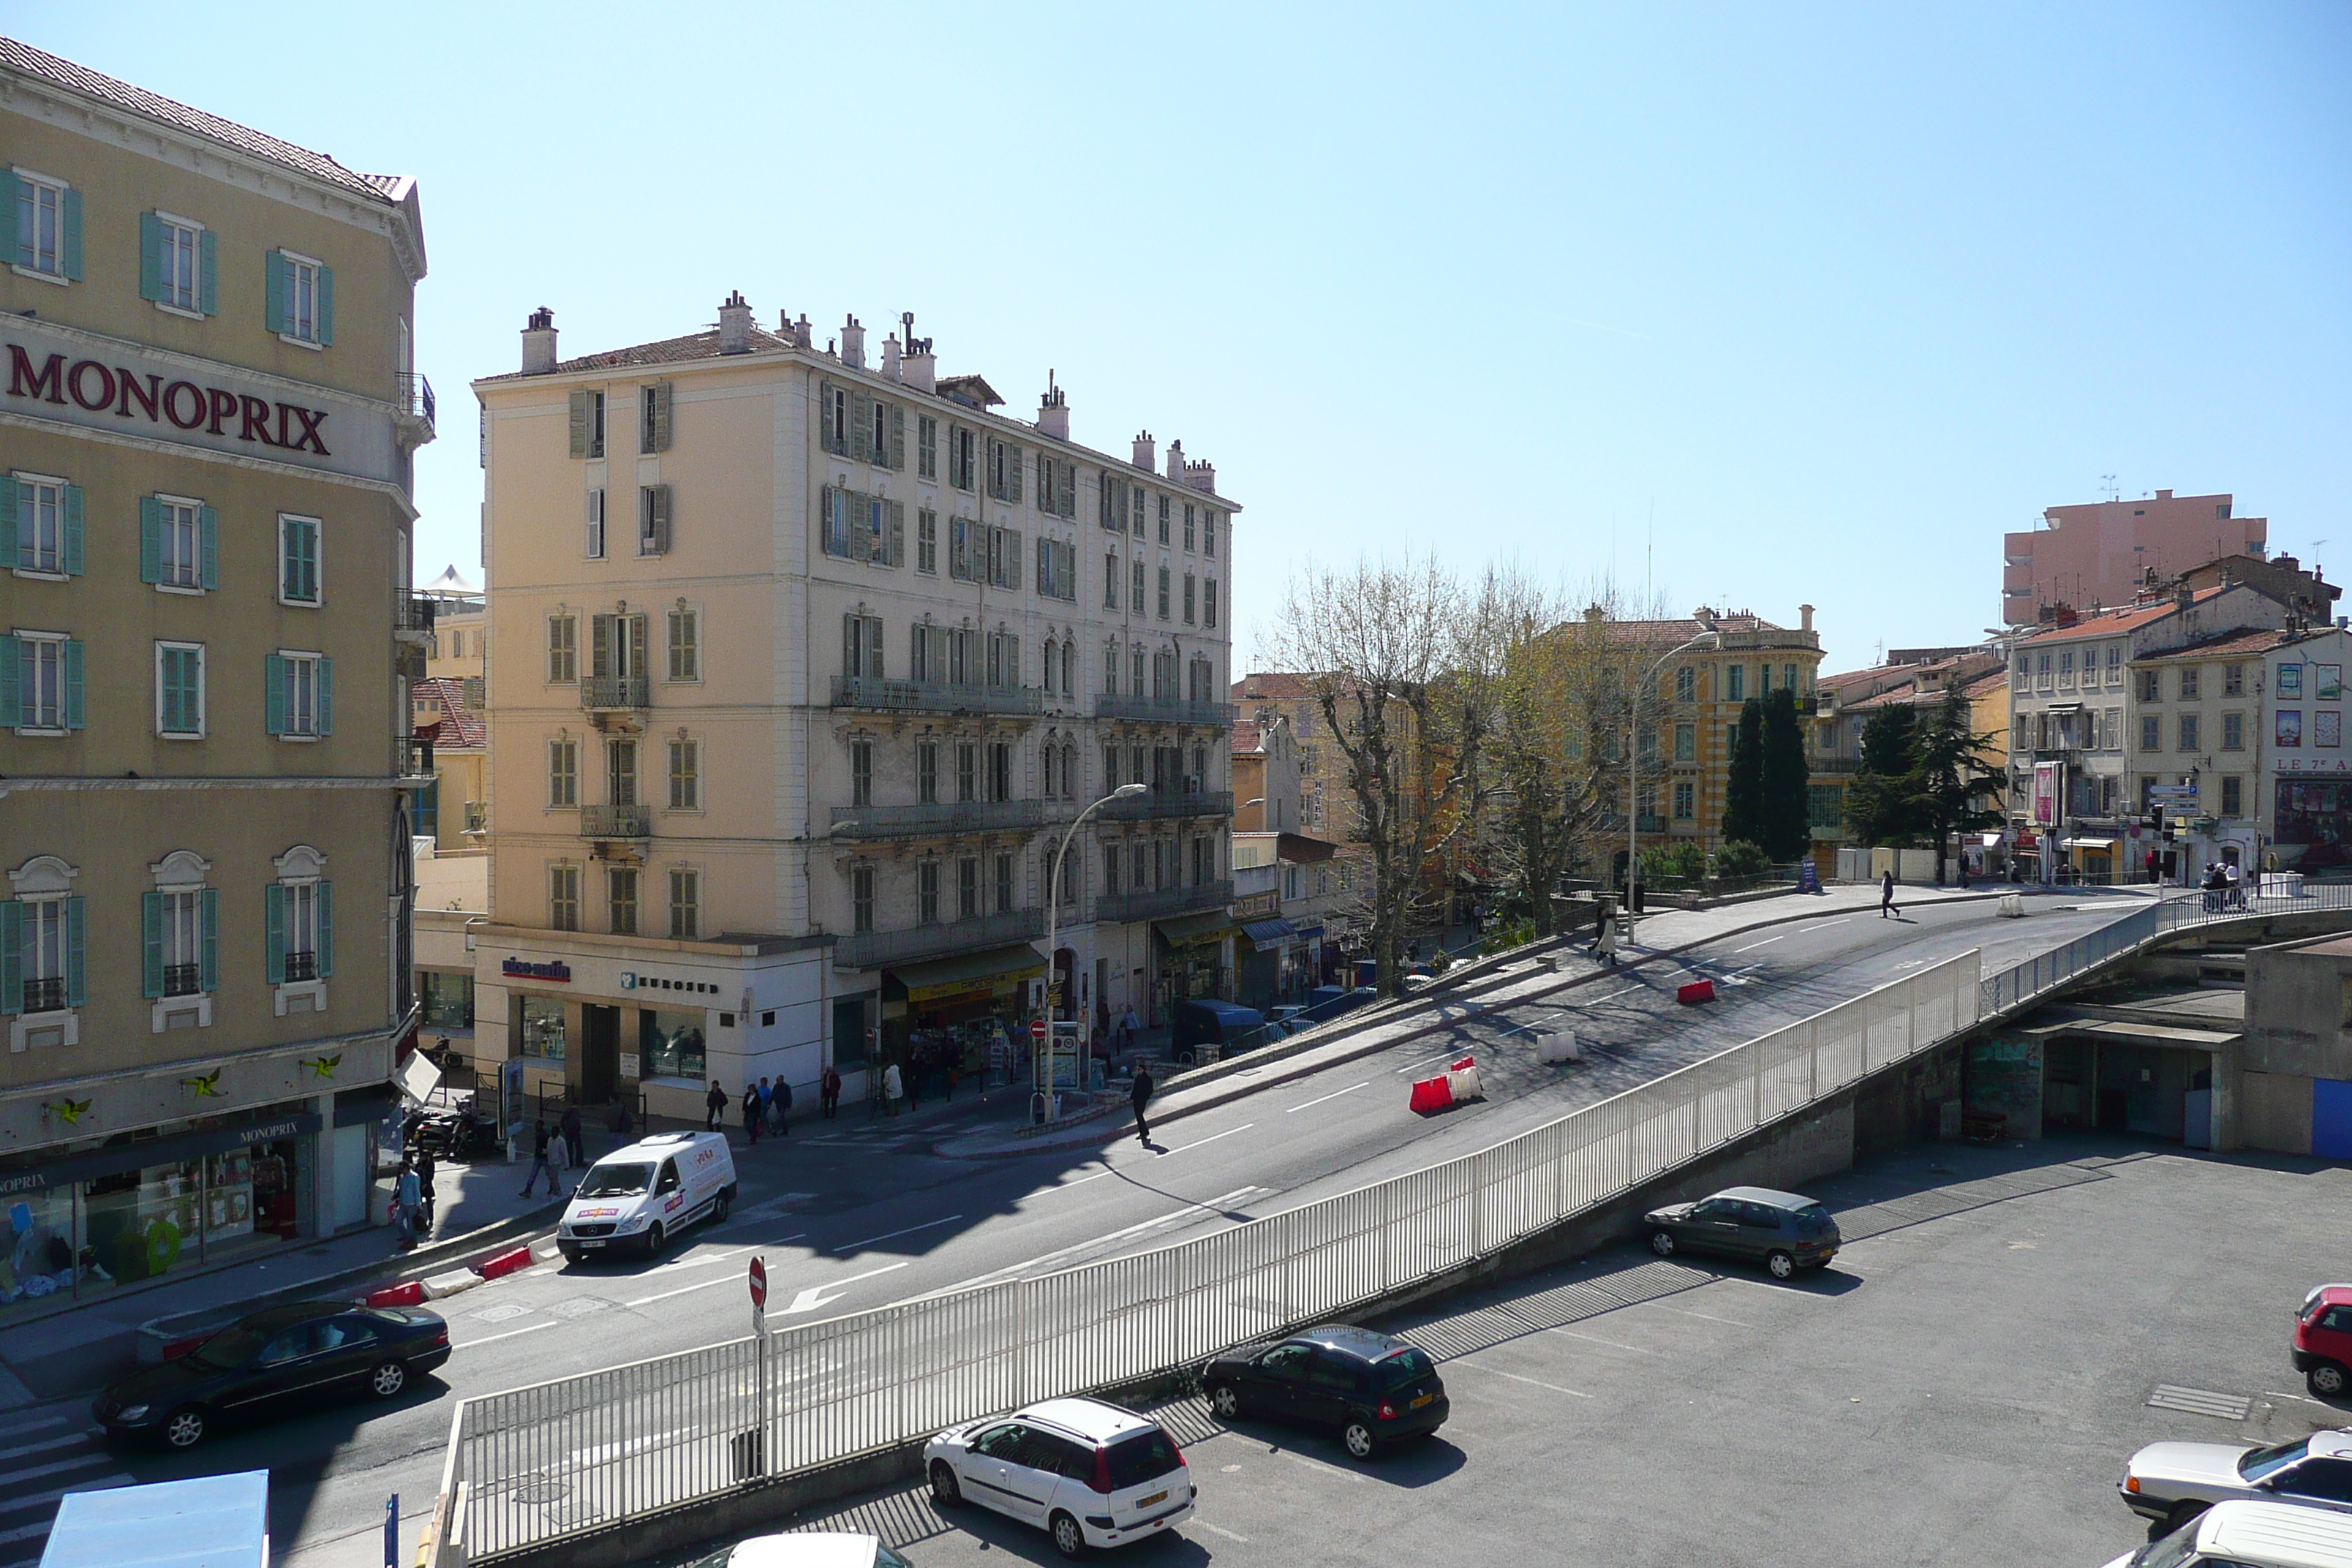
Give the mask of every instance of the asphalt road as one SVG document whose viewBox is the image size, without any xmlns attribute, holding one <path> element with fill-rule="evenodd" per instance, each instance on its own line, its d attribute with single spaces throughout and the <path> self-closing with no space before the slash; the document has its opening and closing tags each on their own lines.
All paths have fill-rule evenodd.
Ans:
<svg viewBox="0 0 2352 1568">
<path fill-rule="evenodd" d="M 1150 1148 L 1108 1131 L 1104 1147 L 986 1161 L 943 1160 L 929 1150 L 939 1132 L 844 1121 L 819 1137 L 799 1132 L 743 1155 L 750 1197 L 727 1224 L 693 1232 L 659 1262 L 541 1267 L 447 1301 L 457 1352 L 446 1368 L 388 1405 L 352 1404 L 219 1439 L 194 1455 L 121 1454 L 114 1472 L 143 1480 L 268 1467 L 278 1555 L 308 1568 L 377 1563 L 384 1498 L 395 1490 L 412 1519 L 431 1505 L 456 1399 L 739 1337 L 750 1331 L 741 1269 L 754 1249 L 769 1262 L 772 1314 L 829 1316 L 991 1279 L 1037 1274 L 1170 1242 L 1471 1152 L 1973 947 L 1990 973 L 2131 912 L 2137 902 L 2088 899 L 2078 908 L 2037 899 L 2027 920 L 1998 920 L 1990 900 L 1919 909 L 1899 922 L 1868 912 L 1756 931 L 1539 1003 L 1491 993 L 1449 1034 L 1403 1043 L 1171 1123 Z M 1408 1077 L 1466 1048 L 1477 1053 L 1487 1099 L 1431 1121 L 1404 1109 Z M 1536 1064 L 1530 1028 L 1575 1028 L 1588 1047 L 1583 1062 L 1560 1068 Z M 1717 979 L 1719 1001 L 1700 1009 L 1677 1006 L 1674 985 L 1702 973 Z M 11 1516 L 0 1495 L 0 1568 L 11 1562 Z"/>
</svg>

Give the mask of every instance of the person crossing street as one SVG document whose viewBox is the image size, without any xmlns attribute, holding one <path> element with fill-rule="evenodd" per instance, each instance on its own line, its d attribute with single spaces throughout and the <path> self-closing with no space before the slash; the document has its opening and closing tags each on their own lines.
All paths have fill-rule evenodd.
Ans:
<svg viewBox="0 0 2352 1568">
<path fill-rule="evenodd" d="M 1139 1142 L 1149 1145 L 1150 1133 L 1146 1115 L 1147 1106 L 1153 1094 L 1155 1086 L 1147 1063 L 1138 1062 L 1130 1089 L 1130 1099 L 1136 1121 Z"/>
</svg>

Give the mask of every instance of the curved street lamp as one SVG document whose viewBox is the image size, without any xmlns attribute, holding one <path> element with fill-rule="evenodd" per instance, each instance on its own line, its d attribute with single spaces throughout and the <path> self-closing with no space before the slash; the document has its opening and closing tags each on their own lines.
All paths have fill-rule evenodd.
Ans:
<svg viewBox="0 0 2352 1568">
<path fill-rule="evenodd" d="M 1051 1040 L 1051 1025 L 1058 1014 L 1059 972 L 1055 960 L 1063 864 L 1070 842 L 1079 826 L 1097 809 L 1114 800 L 1148 794 L 1148 786 L 1139 781 L 1119 785 L 1079 812 L 1065 831 L 1053 859 L 1047 891 L 1048 901 L 1047 964 L 1049 974 L 1046 1014 L 1048 1022 L 1048 1037 L 1037 1044 L 1033 1080 L 1042 1085 L 1033 1095 L 1033 1113 L 1042 1099 L 1047 1115 L 1034 1117 L 1039 1121 L 1049 1120 L 1052 1102 L 1045 1069 Z"/>
</svg>

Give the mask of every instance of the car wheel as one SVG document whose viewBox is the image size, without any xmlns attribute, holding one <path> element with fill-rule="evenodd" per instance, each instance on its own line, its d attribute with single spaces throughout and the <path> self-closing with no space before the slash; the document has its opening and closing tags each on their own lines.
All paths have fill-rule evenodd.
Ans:
<svg viewBox="0 0 2352 1568">
<path fill-rule="evenodd" d="M 655 1222 L 649 1228 L 646 1237 L 646 1251 L 649 1258 L 658 1255 L 662 1251 L 665 1238 L 664 1229 L 660 1222 Z"/>
<path fill-rule="evenodd" d="M 1783 1249 L 1774 1249 L 1768 1254 L 1766 1260 L 1768 1270 L 1776 1279 L 1785 1280 L 1793 1278 L 1797 1266 L 1791 1254 Z"/>
<path fill-rule="evenodd" d="M 2165 1521 L 2165 1533 L 2168 1535 L 2179 1530 L 2200 1517 L 2210 1505 L 2206 1502 L 2192 1500 L 2177 1502 L 2167 1514 Z"/>
<path fill-rule="evenodd" d="M 1077 1520 L 1066 1511 L 1055 1510 L 1049 1522 L 1049 1528 L 1055 1549 L 1066 1558 L 1076 1558 L 1084 1554 L 1087 1543 Z"/>
<path fill-rule="evenodd" d="M 407 1373 L 404 1363 L 396 1361 L 387 1361 L 377 1365 L 369 1375 L 367 1385 L 369 1392 L 377 1398 L 389 1399 L 398 1394 L 405 1385 Z"/>
<path fill-rule="evenodd" d="M 1237 1390 L 1231 1385 L 1222 1384 L 1213 1387 L 1209 1394 L 1209 1401 L 1212 1411 L 1220 1419 L 1229 1421 L 1240 1416 L 1242 1407 Z"/>
<path fill-rule="evenodd" d="M 727 1219 L 730 1211 L 733 1194 L 731 1190 L 722 1190 L 713 1204 L 712 1217 L 714 1222 L 722 1222 Z"/>
<path fill-rule="evenodd" d="M 1349 1419 L 1344 1426 L 1341 1435 L 1343 1444 L 1350 1456 L 1360 1460 L 1371 1458 L 1378 1449 L 1378 1440 L 1370 1426 L 1363 1419 Z"/>
<path fill-rule="evenodd" d="M 1650 1242 L 1653 1252 L 1661 1257 L 1671 1257 L 1676 1250 L 1675 1238 L 1663 1228 L 1653 1232 Z"/>
<path fill-rule="evenodd" d="M 2341 1397 L 2347 1392 L 2347 1368 L 2334 1362 L 2321 1362 L 2313 1365 L 2306 1374 L 2307 1388 L 2315 1396 L 2331 1399 Z"/>
<path fill-rule="evenodd" d="M 206 1433 L 206 1420 L 205 1413 L 199 1407 L 188 1406 L 173 1411 L 166 1418 L 161 1429 L 167 1447 L 176 1450 L 190 1449 L 201 1443 Z"/>
<path fill-rule="evenodd" d="M 929 1483 L 934 1504 L 942 1507 L 955 1506 L 961 1501 L 960 1484 L 952 1467 L 946 1460 L 934 1460 L 929 1468 Z"/>
</svg>

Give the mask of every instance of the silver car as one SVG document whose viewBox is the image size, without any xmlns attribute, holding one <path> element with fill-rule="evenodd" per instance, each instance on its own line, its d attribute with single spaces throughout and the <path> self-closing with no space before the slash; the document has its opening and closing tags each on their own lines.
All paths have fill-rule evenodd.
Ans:
<svg viewBox="0 0 2352 1568">
<path fill-rule="evenodd" d="M 2162 1442 L 2147 1446 L 2133 1455 L 2118 1485 L 2119 1495 L 2135 1512 L 2176 1530 L 2215 1503 L 2232 1499 L 2269 1500 L 2352 1510 L 2352 1428 L 2316 1432 L 2305 1438 L 2264 1447 L 2228 1444 Z"/>
</svg>

